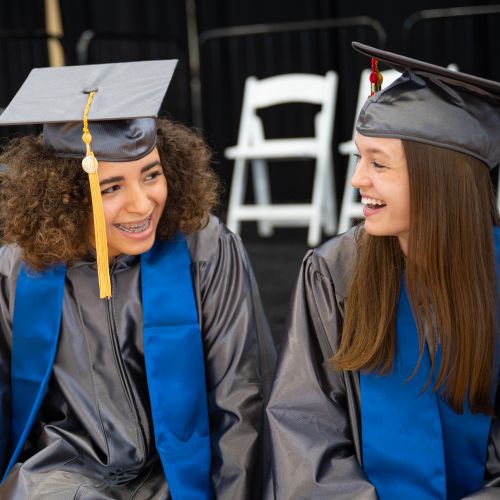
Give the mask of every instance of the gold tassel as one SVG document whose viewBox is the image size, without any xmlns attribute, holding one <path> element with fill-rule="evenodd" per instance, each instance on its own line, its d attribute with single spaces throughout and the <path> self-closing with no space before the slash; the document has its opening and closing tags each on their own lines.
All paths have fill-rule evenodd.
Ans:
<svg viewBox="0 0 500 500">
<path fill-rule="evenodd" d="M 89 131 L 87 116 L 95 92 L 90 92 L 83 118 L 83 132 L 82 139 L 86 146 L 86 155 L 82 162 L 83 169 L 88 173 L 90 187 L 94 225 L 98 278 L 100 294 L 101 299 L 111 297 L 111 284 L 109 270 L 109 262 L 105 220 L 98 175 L 98 163 L 91 148 L 92 137 Z"/>
</svg>

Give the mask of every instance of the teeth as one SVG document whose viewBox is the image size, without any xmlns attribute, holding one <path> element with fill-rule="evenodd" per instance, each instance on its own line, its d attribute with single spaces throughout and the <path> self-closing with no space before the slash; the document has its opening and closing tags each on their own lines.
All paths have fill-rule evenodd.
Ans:
<svg viewBox="0 0 500 500">
<path fill-rule="evenodd" d="M 375 198 L 362 197 L 361 202 L 365 205 L 377 205 L 384 206 L 385 204 L 382 200 L 374 199 Z"/>
<path fill-rule="evenodd" d="M 139 233 L 144 231 L 149 227 L 151 220 L 151 216 L 149 216 L 145 221 L 141 223 L 125 224 L 116 224 L 116 227 L 126 232 L 133 233 Z"/>
</svg>

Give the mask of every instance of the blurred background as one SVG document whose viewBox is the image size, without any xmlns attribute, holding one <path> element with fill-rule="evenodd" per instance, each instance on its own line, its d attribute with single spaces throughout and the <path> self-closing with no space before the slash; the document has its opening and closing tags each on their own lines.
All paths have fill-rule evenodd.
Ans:
<svg viewBox="0 0 500 500">
<path fill-rule="evenodd" d="M 309 73 L 321 75 L 333 69 L 338 76 L 329 159 L 334 204 L 338 214 L 341 208 L 349 156 L 339 153 L 339 144 L 351 139 L 362 70 L 369 67 L 369 59 L 353 51 L 350 44 L 354 40 L 444 66 L 452 64 L 459 70 L 494 80 L 500 80 L 500 3 L 451 0 L 408 0 L 404 2 L 354 0 L 88 0 L 0 0 L 0 110 L 6 106 L 32 68 L 53 65 L 71 65 L 173 58 L 180 61 L 163 107 L 163 115 L 200 129 L 214 152 L 213 167 L 221 179 L 225 191 L 218 215 L 225 221 L 233 172 L 233 162 L 225 158 L 224 149 L 237 144 L 245 81 L 250 75 L 260 79 L 287 73 Z M 279 341 L 283 331 L 288 302 L 302 259 L 309 247 L 306 227 L 277 227 L 272 236 L 264 238 L 258 234 L 256 221 L 242 222 L 240 233 L 249 252 L 275 339 Z M 312 160 L 294 159 L 268 165 L 273 203 L 310 203 L 316 166 Z M 313 136 L 317 106 L 293 103 L 265 109 L 260 113 L 266 137 Z M 0 140 L 4 141 L 13 134 L 30 133 L 37 129 L 0 127 Z M 252 182 L 250 178 L 243 192 L 247 204 L 254 200 Z"/>
</svg>

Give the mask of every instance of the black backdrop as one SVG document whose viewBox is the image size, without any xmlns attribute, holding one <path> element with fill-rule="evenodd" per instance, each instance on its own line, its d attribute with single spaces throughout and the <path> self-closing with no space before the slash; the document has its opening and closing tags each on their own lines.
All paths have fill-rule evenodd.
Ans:
<svg viewBox="0 0 500 500">
<path fill-rule="evenodd" d="M 417 0 L 395 1 L 381 0 L 377 1 L 369 0 L 289 0 L 285 2 L 273 0 L 197 0 L 198 22 L 199 31 L 218 28 L 240 25 L 262 23 L 273 23 L 289 21 L 296 21 L 365 15 L 379 20 L 385 28 L 388 36 L 387 49 L 396 51 L 401 48 L 401 38 L 403 23 L 409 16 L 415 12 L 427 9 L 488 5 L 496 5 L 499 1 L 491 0 Z M 473 51 L 473 39 L 468 41 Z"/>
</svg>

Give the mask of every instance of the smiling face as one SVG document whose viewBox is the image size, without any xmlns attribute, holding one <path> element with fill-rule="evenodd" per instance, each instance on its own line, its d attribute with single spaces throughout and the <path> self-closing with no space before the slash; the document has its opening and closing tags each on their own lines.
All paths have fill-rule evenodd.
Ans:
<svg viewBox="0 0 500 500">
<path fill-rule="evenodd" d="M 356 133 L 356 144 L 359 152 L 356 170 L 351 182 L 354 188 L 359 189 L 364 207 L 363 211 L 365 218 L 365 229 L 367 233 L 376 236 L 397 236 L 403 251 L 406 255 L 410 222 L 410 194 L 408 170 L 402 142 L 400 139 L 369 137 Z"/>
<path fill-rule="evenodd" d="M 157 226 L 164 209 L 167 197 L 167 183 L 156 147 L 152 152 L 138 160 L 127 162 L 114 162 L 100 161 L 98 170 L 105 218 L 109 257 L 112 258 L 120 254 L 137 255 L 148 251 L 154 244 Z M 91 222 L 90 233 L 90 242 L 94 243 L 94 228 Z"/>
</svg>

